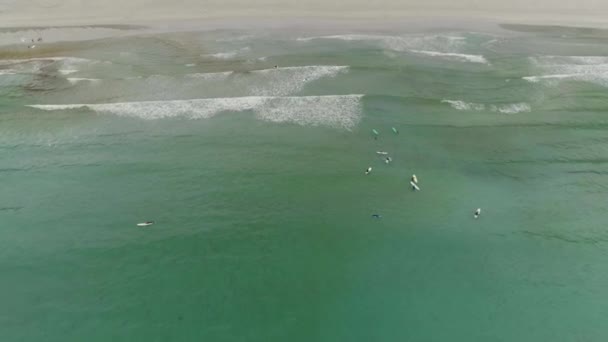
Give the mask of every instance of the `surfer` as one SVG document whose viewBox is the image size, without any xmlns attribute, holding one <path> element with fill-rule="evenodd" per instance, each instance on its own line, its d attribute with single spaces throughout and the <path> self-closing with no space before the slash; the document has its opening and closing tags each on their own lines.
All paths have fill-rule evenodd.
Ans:
<svg viewBox="0 0 608 342">
<path fill-rule="evenodd" d="M 372 218 L 380 219 L 381 217 L 381 215 L 377 214 L 372 214 Z"/>
<path fill-rule="evenodd" d="M 390 164 L 388 163 L 392 162 L 392 158 L 390 157 L 386 157 L 385 162 L 386 164 Z"/>
<path fill-rule="evenodd" d="M 372 168 L 371 166 L 367 168 L 365 172 L 365 173 L 367 176 L 370 172 L 371 174 Z"/>
<path fill-rule="evenodd" d="M 412 182 L 416 184 L 418 183 L 418 182 L 417 178 L 415 174 L 413 174 L 411 178 L 411 182 Z"/>
<path fill-rule="evenodd" d="M 474 218 L 476 219 L 480 216 L 481 212 L 481 208 L 477 208 L 474 213 Z"/>
</svg>

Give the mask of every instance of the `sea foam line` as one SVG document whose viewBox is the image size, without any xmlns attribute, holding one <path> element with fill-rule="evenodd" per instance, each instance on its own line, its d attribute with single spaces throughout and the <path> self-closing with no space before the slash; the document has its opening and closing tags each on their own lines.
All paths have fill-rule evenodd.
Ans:
<svg viewBox="0 0 608 342">
<path fill-rule="evenodd" d="M 543 80 L 552 79 L 561 79 L 574 78 L 578 76 L 580 76 L 580 74 L 551 74 L 553 75 L 532 76 L 521 77 L 525 80 L 532 83 L 537 83 Z"/>
<path fill-rule="evenodd" d="M 336 74 L 342 71 L 348 70 L 348 66 L 315 65 L 314 65 L 308 66 L 299 66 L 281 67 L 265 69 L 261 69 L 242 72 L 235 71 L 204 73 L 195 73 L 187 74 L 186 77 L 203 78 L 208 78 L 212 79 L 217 78 L 224 78 L 231 75 L 250 74 L 266 74 L 286 72 L 305 72 L 319 74 Z"/>
<path fill-rule="evenodd" d="M 467 102 L 460 100 L 449 100 L 445 99 L 440 102 L 443 103 L 447 103 L 453 108 L 457 110 L 464 111 L 483 111 L 487 110 L 492 112 L 496 112 L 506 114 L 513 114 L 523 112 L 531 112 L 531 106 L 526 103 L 517 103 L 497 105 L 492 104 L 488 105 L 479 103 Z"/>
<path fill-rule="evenodd" d="M 359 122 L 361 114 L 361 99 L 364 95 L 328 95 L 322 96 L 280 97 L 258 96 L 180 100 L 109 103 L 93 104 L 34 105 L 27 106 L 42 110 L 52 111 L 56 110 L 87 109 L 101 113 L 110 113 L 121 116 L 132 117 L 150 120 L 157 119 L 181 117 L 193 119 L 209 118 L 224 112 L 234 112 L 253 111 L 258 119 L 274 122 L 288 122 L 303 125 L 317 126 L 322 125 L 350 129 L 354 127 Z"/>
<path fill-rule="evenodd" d="M 332 39 L 346 41 L 363 41 L 378 42 L 380 46 L 391 51 L 404 52 L 410 52 L 435 57 L 444 58 L 467 62 L 486 64 L 489 63 L 483 55 L 469 54 L 462 53 L 466 43 L 466 37 L 459 36 L 445 35 L 415 36 L 398 36 L 376 35 L 355 35 L 340 35 L 296 38 L 296 40 L 305 42 L 313 40 L 324 39 Z"/>
<path fill-rule="evenodd" d="M 432 51 L 418 50 L 412 50 L 414 53 L 426 55 L 434 57 L 442 57 L 456 59 L 463 61 L 469 61 L 467 62 L 487 64 L 489 63 L 483 55 L 462 54 L 458 53 L 448 53 Z"/>
<path fill-rule="evenodd" d="M 57 57 L 41 57 L 22 59 L 8 59 L 0 60 L 0 65 L 15 64 L 32 62 L 43 61 L 51 61 L 56 62 L 58 61 L 72 63 L 84 63 L 88 62 L 93 63 L 97 63 L 101 61 L 89 59 L 76 57 L 65 57 L 59 56 Z"/>
<path fill-rule="evenodd" d="M 72 84 L 75 84 L 81 82 L 99 83 L 101 80 L 102 79 L 94 78 L 66 78 L 66 80 Z"/>
<path fill-rule="evenodd" d="M 208 54 L 203 55 L 203 56 L 218 59 L 231 59 L 238 56 L 240 54 L 244 52 L 250 51 L 250 47 L 245 47 L 240 49 L 231 51 Z"/>
</svg>

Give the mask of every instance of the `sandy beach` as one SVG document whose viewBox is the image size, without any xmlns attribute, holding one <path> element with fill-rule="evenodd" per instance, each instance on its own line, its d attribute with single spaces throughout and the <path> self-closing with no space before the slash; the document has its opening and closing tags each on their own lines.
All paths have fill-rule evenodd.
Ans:
<svg viewBox="0 0 608 342">
<path fill-rule="evenodd" d="M 0 27 L 31 27 L 67 25 L 131 24 L 147 24 L 170 23 L 174 25 L 215 23 L 219 21 L 237 24 L 247 20 L 267 19 L 289 23 L 295 18 L 303 20 L 314 18 L 325 20 L 373 20 L 398 22 L 405 19 L 433 18 L 437 20 L 447 20 L 460 19 L 516 23 L 554 25 L 567 25 L 591 27 L 607 27 L 608 2 L 589 0 L 561 2 L 545 0 L 532 2 L 522 0 L 508 1 L 490 0 L 486 1 L 464 0 L 457 1 L 445 0 L 431 0 L 422 2 L 413 0 L 384 0 L 380 1 L 346 0 L 331 2 L 316 0 L 288 3 L 278 0 L 261 0 L 254 3 L 243 0 L 209 1 L 186 0 L 178 2 L 163 0 L 143 0 L 123 1 L 111 0 L 102 2 L 90 0 L 43 0 L 29 1 L 1 0 L 0 5 Z"/>
</svg>

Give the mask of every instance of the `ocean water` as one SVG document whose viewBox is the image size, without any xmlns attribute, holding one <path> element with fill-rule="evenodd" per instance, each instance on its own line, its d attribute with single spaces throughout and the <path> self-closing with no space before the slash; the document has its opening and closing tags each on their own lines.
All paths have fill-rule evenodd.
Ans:
<svg viewBox="0 0 608 342">
<path fill-rule="evenodd" d="M 29 32 L 0 32 L 0 82 L 0 340 L 5 341 L 604 341 L 608 340 L 608 242 L 606 200 L 608 193 L 608 54 L 608 31 L 554 27 L 498 26 L 490 30 L 447 29 L 386 31 L 224 30 L 197 32 L 152 33 L 139 28 L 105 28 L 89 41 L 64 42 L 56 28 L 35 33 L 54 37 L 29 50 L 14 39 Z M 417 174 L 421 192 L 409 190 L 410 175 Z M 394 161 L 388 165 L 375 151 L 387 151 Z M 136 227 L 137 222 L 155 220 L 151 227 Z M 483 214 L 476 221 L 471 214 L 480 206 Z"/>
</svg>

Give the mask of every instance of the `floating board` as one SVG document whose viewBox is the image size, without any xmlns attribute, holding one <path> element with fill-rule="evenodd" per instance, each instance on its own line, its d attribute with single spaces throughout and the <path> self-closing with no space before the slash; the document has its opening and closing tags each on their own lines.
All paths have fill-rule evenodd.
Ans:
<svg viewBox="0 0 608 342">
<path fill-rule="evenodd" d="M 410 183 L 413 189 L 417 191 L 420 191 L 420 189 L 417 185 L 417 184 L 412 181 Z"/>
<path fill-rule="evenodd" d="M 373 129 L 372 130 L 373 134 L 378 135 L 379 135 L 379 132 L 377 130 Z"/>
<path fill-rule="evenodd" d="M 388 155 L 388 152 L 382 151 L 377 151 L 376 153 L 379 155 Z"/>
<path fill-rule="evenodd" d="M 396 134 L 398 134 L 398 130 L 394 127 L 392 127 L 392 131 Z"/>
<path fill-rule="evenodd" d="M 143 223 L 139 223 L 136 225 L 142 227 L 145 226 L 149 226 L 154 224 L 154 222 L 141 222 Z"/>
</svg>

